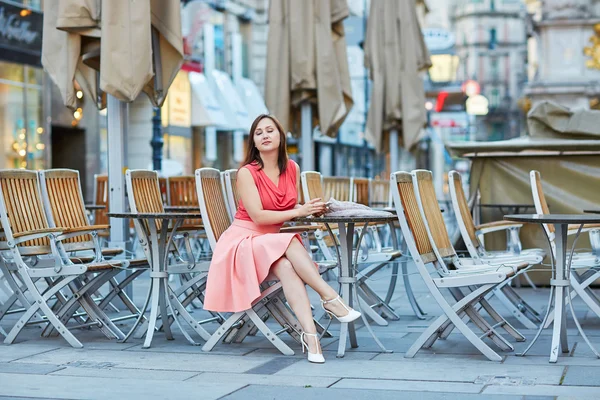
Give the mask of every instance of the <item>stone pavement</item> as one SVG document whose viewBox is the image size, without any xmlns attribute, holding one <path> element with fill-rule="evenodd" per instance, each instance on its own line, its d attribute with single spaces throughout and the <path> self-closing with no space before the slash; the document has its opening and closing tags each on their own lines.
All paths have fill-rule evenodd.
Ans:
<svg viewBox="0 0 600 400">
<path fill-rule="evenodd" d="M 107 340 L 96 329 L 76 330 L 75 334 L 84 344 L 84 349 L 72 349 L 61 338 L 40 338 L 40 327 L 30 326 L 14 345 L 0 345 L 0 399 L 16 398 L 47 399 L 103 399 L 107 398 L 174 399 L 430 399 L 570 399 L 579 398 L 600 399 L 600 360 L 596 359 L 576 330 L 573 320 L 568 320 L 570 353 L 560 357 L 557 364 L 548 364 L 551 332 L 547 330 L 526 357 L 517 357 L 514 352 L 505 353 L 501 363 L 488 361 L 459 334 L 454 333 L 445 341 L 439 341 L 429 350 L 421 351 L 412 359 L 404 358 L 404 353 L 427 325 L 440 311 L 425 289 L 418 275 L 412 275 L 412 279 L 420 303 L 428 314 L 428 321 L 418 321 L 410 310 L 402 285 L 398 287 L 392 303 L 402 317 L 399 321 L 390 321 L 389 326 L 374 328 L 384 345 L 394 352 L 390 354 L 381 353 L 363 326 L 357 334 L 360 347 L 349 349 L 345 358 L 336 360 L 338 324 L 332 324 L 333 338 L 322 341 L 327 362 L 323 365 L 308 364 L 299 346 L 284 335 L 283 339 L 297 352 L 293 357 L 281 356 L 262 336 L 250 337 L 242 344 L 218 345 L 212 353 L 203 353 L 199 347 L 189 345 L 180 332 L 175 331 L 175 341 L 167 341 L 159 331 L 155 336 L 152 348 L 143 350 L 140 339 L 133 339 L 126 343 Z M 585 306 L 576 301 L 575 308 L 594 344 L 600 348 L 600 320 L 590 315 Z M 545 308 L 549 289 L 518 289 L 540 312 Z M 380 293 L 384 292 L 389 270 L 384 270 L 373 277 L 372 284 Z M 142 302 L 148 280 L 140 280 L 135 287 L 135 302 Z M 200 319 L 206 316 L 203 310 L 195 310 L 193 315 Z M 519 329 L 530 340 L 535 331 Z M 7 331 L 15 317 L 1 323 Z M 515 343 L 516 352 L 526 347 L 526 343 Z M 207 329 L 212 332 L 217 326 L 208 324 Z M 130 326 L 129 322 L 121 324 L 124 331 Z M 520 329 L 518 322 L 510 320 L 516 328 Z M 505 311 L 500 304 L 498 310 Z"/>
</svg>

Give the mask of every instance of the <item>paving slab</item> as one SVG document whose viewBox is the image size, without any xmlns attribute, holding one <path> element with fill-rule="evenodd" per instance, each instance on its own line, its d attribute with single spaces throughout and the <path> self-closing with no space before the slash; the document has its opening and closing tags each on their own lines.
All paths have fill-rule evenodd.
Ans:
<svg viewBox="0 0 600 400">
<path fill-rule="evenodd" d="M 340 378 L 333 378 L 317 376 L 282 376 L 276 375 L 254 374 L 217 373 L 216 373 L 201 373 L 188 380 L 191 382 L 210 382 L 231 383 L 252 385 L 256 385 L 302 387 L 329 387 L 337 382 Z M 280 389 L 283 393 L 286 389 Z"/>
<path fill-rule="evenodd" d="M 59 365 L 67 365 L 75 363 L 83 363 L 87 365 L 99 365 L 103 367 L 112 367 L 154 370 L 170 370 L 208 372 L 243 372 L 261 365 L 267 360 L 263 357 L 237 357 L 206 354 L 202 355 L 194 354 L 143 352 L 128 352 L 105 350 L 107 351 L 75 349 L 60 349 L 53 351 L 25 358 L 24 362 Z"/>
<path fill-rule="evenodd" d="M 499 394 L 508 395 L 537 396 L 552 396 L 560 398 L 579 399 L 596 399 L 600 398 L 600 392 L 597 387 L 583 386 L 570 386 L 548 385 L 489 385 L 484 388 L 482 394 L 487 395 L 495 395 Z"/>
<path fill-rule="evenodd" d="M 19 343 L 11 345 L 0 345 L 0 362 L 5 362 L 12 361 L 28 357 L 34 355 L 58 349 L 60 347 L 50 344 L 32 344 L 27 342 L 25 343 Z"/>
<path fill-rule="evenodd" d="M 566 371 L 566 374 L 563 380 L 562 385 L 567 386 L 593 386 L 598 387 L 598 394 L 600 398 L 600 364 L 599 362 L 597 367 L 587 366 L 576 366 L 578 365 L 569 366 Z"/>
<path fill-rule="evenodd" d="M 41 396 L 56 399 L 72 399 L 91 400 L 111 398 L 130 398 L 141 399 L 150 398 L 181 399 L 200 398 L 208 400 L 220 398 L 239 389 L 245 385 L 238 384 L 224 384 L 212 382 L 200 384 L 196 382 L 180 382 L 157 380 L 138 380 L 134 379 L 122 380 L 111 378 L 100 378 L 47 375 L 24 375 L 4 374 L 0 373 L 0 396 L 14 397 L 37 397 Z"/>
<path fill-rule="evenodd" d="M 63 367 L 50 375 L 89 377 L 120 379 L 158 380 L 183 381 L 191 378 L 199 374 L 199 372 L 184 371 L 162 370 L 137 369 L 127 368 L 103 367 L 85 366 L 85 365 Z"/>
<path fill-rule="evenodd" d="M 521 366 L 507 365 L 492 362 L 471 364 L 468 360 L 461 362 L 456 361 L 428 363 L 409 360 L 396 362 L 388 361 L 360 361 L 338 359 L 329 361 L 323 365 L 306 365 L 309 363 L 297 363 L 278 372 L 279 375 L 315 375 L 344 378 L 373 379 L 396 379 L 453 382 L 474 382 L 491 377 L 512 377 L 535 384 L 559 384 L 564 369 L 550 366 L 540 366 L 536 368 L 525 368 Z"/>
<path fill-rule="evenodd" d="M 249 385 L 223 398 L 229 400 L 247 400 L 248 398 L 263 399 L 274 399 L 297 400 L 316 399 L 339 400 L 371 400 L 375 398 L 378 400 L 397 400 L 403 398 L 409 398 L 400 395 L 398 391 L 382 390 L 349 389 L 321 388 L 316 388 L 312 387 L 306 388 L 287 388 L 283 392 L 280 387 L 272 386 Z M 492 395 L 484 396 L 478 394 L 458 393 L 450 393 L 410 392 L 410 399 L 427 400 L 463 400 L 477 399 L 506 400 L 522 400 L 522 396 L 503 395 L 495 396 Z"/>
<path fill-rule="evenodd" d="M 422 381 L 398 380 L 368 379 L 353 379 L 349 378 L 340 380 L 331 387 L 334 388 L 356 389 L 385 390 L 392 390 L 406 392 L 441 392 L 464 393 L 480 393 L 485 386 L 482 384 L 461 383 L 449 382 L 445 382 L 440 385 L 434 385 L 430 382 Z M 376 392 L 373 397 L 377 397 Z"/>
<path fill-rule="evenodd" d="M 12 362 L 10 363 L 0 363 L 0 373 L 23 374 L 32 374 L 43 375 L 48 374 L 62 369 L 65 367 L 61 366 L 48 364 L 38 364 L 28 363 Z"/>
</svg>

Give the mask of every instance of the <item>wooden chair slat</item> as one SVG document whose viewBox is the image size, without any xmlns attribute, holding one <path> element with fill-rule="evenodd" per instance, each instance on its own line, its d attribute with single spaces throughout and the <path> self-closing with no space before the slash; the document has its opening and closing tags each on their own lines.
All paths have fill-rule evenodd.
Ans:
<svg viewBox="0 0 600 400">
<path fill-rule="evenodd" d="M 304 174 L 308 189 L 308 193 L 309 199 L 303 199 L 306 201 L 316 198 L 324 199 L 324 194 L 321 179 L 321 174 L 317 172 L 307 172 Z"/>
<path fill-rule="evenodd" d="M 542 186 L 541 176 L 537 170 L 534 174 L 535 180 L 535 184 L 537 188 L 538 196 L 540 204 L 541 204 L 542 212 L 545 215 L 550 214 L 550 212 Z M 549 232 L 553 233 L 555 232 L 555 228 L 553 224 L 546 224 L 547 228 Z"/>
<path fill-rule="evenodd" d="M 423 208 L 430 230 L 433 239 L 442 257 L 449 257 L 455 255 L 446 227 L 445 222 L 438 203 L 436 195 L 431 172 L 427 171 L 416 171 L 420 197 L 422 202 Z"/>
<path fill-rule="evenodd" d="M 94 210 L 94 223 L 100 225 L 109 225 L 109 219 L 107 215 L 109 209 L 108 192 L 108 179 L 107 175 L 95 175 L 95 204 L 105 206 L 105 208 L 103 209 Z"/>
<path fill-rule="evenodd" d="M 176 177 L 169 177 L 167 181 L 168 187 L 168 195 L 169 193 L 168 201 L 171 206 L 182 206 L 199 207 L 195 183 L 195 176 L 178 176 Z M 202 219 L 186 219 L 183 223 L 183 225 L 202 225 Z"/>
<path fill-rule="evenodd" d="M 29 231 L 48 228 L 43 208 L 39 189 L 37 172 L 22 170 L 6 170 L 0 172 L 0 184 L 2 188 L 6 211 L 10 224 L 10 229 L 14 234 Z M 26 248 L 41 247 L 34 252 L 36 254 L 46 254 L 49 250 L 49 241 L 46 237 L 32 240 L 19 244 L 19 247 Z"/>
<path fill-rule="evenodd" d="M 454 173 L 452 181 L 449 183 L 454 186 L 457 196 L 457 200 L 461 215 L 468 233 L 471 242 L 477 247 L 481 246 L 477 238 L 475 225 L 472 216 L 471 211 L 469 207 L 467 199 L 465 195 L 460 174 Z"/>
<path fill-rule="evenodd" d="M 370 204 L 369 197 L 369 178 L 352 178 L 352 185 L 351 190 L 353 191 L 352 200 L 357 203 L 368 206 Z"/>
<path fill-rule="evenodd" d="M 44 171 L 44 181 L 52 214 L 52 218 L 55 226 L 72 228 L 85 227 L 89 225 L 81 190 L 78 171 L 61 169 L 59 170 L 50 170 Z M 92 238 L 90 234 L 72 237 L 62 242 L 66 244 L 75 243 L 88 243 L 88 245 L 80 248 L 93 248 Z"/>
<path fill-rule="evenodd" d="M 407 221 L 414 238 L 419 253 L 424 262 L 433 262 L 436 258 L 432 246 L 429 240 L 425 224 L 420 213 L 411 175 L 407 173 L 397 173 L 398 190 Z"/>
</svg>

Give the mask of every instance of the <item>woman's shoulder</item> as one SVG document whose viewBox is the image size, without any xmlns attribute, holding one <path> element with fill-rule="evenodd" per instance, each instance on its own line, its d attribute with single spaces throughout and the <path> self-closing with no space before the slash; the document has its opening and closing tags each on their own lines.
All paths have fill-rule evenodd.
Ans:
<svg viewBox="0 0 600 400">
<path fill-rule="evenodd" d="M 292 159 L 288 159 L 287 169 L 288 168 L 290 168 L 292 172 L 296 173 L 301 170 L 300 169 L 299 165 L 293 160 Z"/>
</svg>

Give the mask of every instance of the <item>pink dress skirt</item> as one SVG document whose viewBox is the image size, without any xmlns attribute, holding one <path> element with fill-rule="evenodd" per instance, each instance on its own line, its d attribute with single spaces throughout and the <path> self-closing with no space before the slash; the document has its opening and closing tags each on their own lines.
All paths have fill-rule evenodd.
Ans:
<svg viewBox="0 0 600 400">
<path fill-rule="evenodd" d="M 260 297 L 261 290 L 259 285 L 267 278 L 274 263 L 284 256 L 292 240 L 296 238 L 301 242 L 300 235 L 293 233 L 283 233 L 279 232 L 281 225 L 258 225 L 251 221 L 234 219 L 233 223 L 220 237 L 213 252 L 213 256 L 210 267 L 204 302 L 204 308 L 211 311 L 222 312 L 237 312 L 250 309 L 253 301 Z"/>
</svg>

